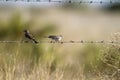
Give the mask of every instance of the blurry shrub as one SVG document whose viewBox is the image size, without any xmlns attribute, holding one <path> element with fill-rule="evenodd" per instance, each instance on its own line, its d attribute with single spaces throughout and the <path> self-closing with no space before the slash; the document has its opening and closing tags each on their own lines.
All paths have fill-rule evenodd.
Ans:
<svg viewBox="0 0 120 80">
<path fill-rule="evenodd" d="M 120 33 L 119 32 L 114 34 L 113 34 L 111 39 L 112 39 L 113 42 L 119 42 L 114 44 L 105 45 L 103 51 L 101 52 L 102 54 L 101 60 L 103 63 L 103 67 L 101 71 L 102 71 L 106 74 L 110 76 L 111 78 L 115 78 L 115 80 L 119 80 L 120 78 L 120 44 L 119 46 L 120 38 Z"/>
<path fill-rule="evenodd" d="M 120 51 L 120 47 L 119 45 L 120 37 L 119 33 L 116 34 L 112 36 L 112 41 L 116 41 L 119 43 L 117 44 L 118 43 L 112 44 L 94 44 L 86 45 L 81 52 L 80 56 L 79 57 L 80 62 L 81 62 L 84 67 L 83 66 L 84 72 L 84 74 L 87 75 L 85 76 L 89 78 L 91 76 L 101 76 L 99 75 L 103 76 L 104 74 L 104 78 L 106 76 L 108 76 L 109 79 L 113 79 L 118 80 L 120 79 L 120 53 L 119 55 Z"/>
<path fill-rule="evenodd" d="M 8 22 L 4 24 L 6 25 L 0 25 L 4 27 L 1 27 L 0 32 L 0 39 L 5 39 L 5 38 L 13 40 L 20 39 L 22 35 L 22 33 L 24 29 L 25 26 L 23 22 L 22 23 L 22 19 L 20 13 L 16 13 L 7 21 Z M 26 27 L 28 27 L 27 25 Z"/>
<path fill-rule="evenodd" d="M 107 7 L 103 7 L 105 6 L 102 7 L 107 11 L 114 12 L 120 12 L 120 3 L 116 3 L 118 2 L 107 5 Z"/>
<path fill-rule="evenodd" d="M 90 44 L 86 45 L 82 51 L 80 57 L 79 55 L 80 61 L 82 64 L 84 66 L 84 70 L 85 74 L 92 74 L 90 73 L 95 71 L 94 70 L 98 68 L 100 66 L 101 62 L 99 59 L 99 57 L 102 57 L 100 56 L 101 52 L 100 54 L 101 47 L 99 45 L 93 44 Z M 81 62 L 81 61 L 82 61 L 83 62 Z M 94 73 L 93 72 L 93 74 L 94 74 Z"/>
<path fill-rule="evenodd" d="M 103 66 L 101 70 L 101 72 L 102 72 L 107 75 L 108 75 L 113 78 L 114 76 L 115 80 L 116 80 L 120 79 L 120 70 L 119 72 L 120 66 L 120 53 L 119 55 L 120 51 L 120 46 L 118 45 L 106 45 L 108 46 L 104 46 L 106 47 L 102 53 L 103 54 L 101 58 L 101 61 L 104 63 L 102 64 Z"/>
</svg>

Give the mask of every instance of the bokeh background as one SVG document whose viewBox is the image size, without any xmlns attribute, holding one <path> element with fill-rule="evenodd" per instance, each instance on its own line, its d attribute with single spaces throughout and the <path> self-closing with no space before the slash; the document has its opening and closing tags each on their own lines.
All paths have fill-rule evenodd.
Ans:
<svg viewBox="0 0 120 80">
<path fill-rule="evenodd" d="M 81 3 L 75 2 L 80 0 L 72 0 L 72 3 L 68 3 L 69 1 L 62 3 L 50 3 L 45 0 L 41 0 L 44 2 L 36 2 L 31 0 L 31 2 L 21 1 L 14 2 L 14 0 L 10 0 L 6 2 L 5 0 L 1 0 L 0 3 L 0 41 L 25 41 L 24 32 L 22 32 L 26 29 L 30 30 L 30 33 L 34 35 L 35 39 L 39 41 L 51 41 L 50 39 L 44 38 L 44 36 L 53 35 L 61 35 L 64 37 L 62 41 L 72 41 L 70 40 L 77 41 L 85 40 L 92 41 L 115 41 L 120 42 L 120 32 L 119 34 L 120 28 L 120 4 L 119 0 L 115 0 L 111 2 L 110 0 L 102 0 L 102 3 L 97 3 L 101 0 L 94 0 L 91 4 L 89 0 L 82 0 L 88 3 Z M 88 43 L 84 44 L 76 43 L 66 43 L 62 44 L 56 43 L 46 43 L 34 44 L 30 42 L 26 43 L 4 43 L 0 42 L 0 80 L 120 80 L 120 47 L 119 43 L 108 44 L 104 43 L 99 44 L 95 43 Z"/>
</svg>

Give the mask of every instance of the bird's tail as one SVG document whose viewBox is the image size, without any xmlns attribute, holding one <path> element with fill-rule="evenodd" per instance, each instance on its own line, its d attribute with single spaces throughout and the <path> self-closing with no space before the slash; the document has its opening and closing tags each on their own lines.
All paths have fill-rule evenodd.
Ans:
<svg viewBox="0 0 120 80">
<path fill-rule="evenodd" d="M 34 39 L 33 38 L 33 42 L 37 44 L 39 42 L 37 41 Z"/>
</svg>

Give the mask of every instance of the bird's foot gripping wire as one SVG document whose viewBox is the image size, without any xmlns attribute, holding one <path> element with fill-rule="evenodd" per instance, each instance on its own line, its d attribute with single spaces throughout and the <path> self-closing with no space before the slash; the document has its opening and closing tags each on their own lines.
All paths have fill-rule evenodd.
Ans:
<svg viewBox="0 0 120 80">
<path fill-rule="evenodd" d="M 33 43 L 38 44 L 38 42 L 36 41 L 25 40 L 24 43 Z"/>
<path fill-rule="evenodd" d="M 63 41 L 50 41 L 50 43 L 58 43 L 63 44 Z"/>
<path fill-rule="evenodd" d="M 59 43 L 56 41 L 50 41 L 50 43 Z"/>
<path fill-rule="evenodd" d="M 57 41 L 57 43 L 63 44 L 63 41 Z"/>
<path fill-rule="evenodd" d="M 59 42 L 62 44 L 63 44 L 63 41 Z"/>
</svg>

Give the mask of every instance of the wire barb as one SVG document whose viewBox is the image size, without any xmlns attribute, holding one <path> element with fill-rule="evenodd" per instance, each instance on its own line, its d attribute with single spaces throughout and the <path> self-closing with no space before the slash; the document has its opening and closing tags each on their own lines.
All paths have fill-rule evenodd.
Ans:
<svg viewBox="0 0 120 80">
<path fill-rule="evenodd" d="M 77 41 L 72 40 L 68 41 L 61 41 L 57 42 L 45 41 L 38 41 L 38 44 L 45 43 L 62 43 L 60 44 L 69 43 L 74 43 L 72 44 L 77 43 L 81 43 L 84 44 L 82 43 L 87 44 L 92 44 L 96 43 L 101 44 L 120 44 L 120 41 L 103 41 L 105 40 L 97 41 L 87 41 L 83 40 Z M 0 41 L 0 43 L 22 43 L 20 44 L 25 43 L 31 43 L 33 42 L 25 41 Z"/>
<path fill-rule="evenodd" d="M 77 3 L 82 4 L 80 3 L 85 4 L 86 3 L 90 4 L 94 4 L 99 3 L 97 4 L 110 3 L 108 4 L 120 3 L 120 1 L 112 1 L 114 0 L 106 1 L 103 0 L 99 1 L 92 1 L 94 0 L 89 1 L 85 1 L 81 0 L 77 1 L 71 0 L 66 1 L 64 0 L 47 0 L 49 1 L 41 0 L 34 0 L 36 1 L 29 0 L 25 1 L 27 0 L 22 0 L 20 1 L 23 2 L 42 2 L 43 4 L 43 2 L 56 3 L 69 3 L 69 4 L 73 3 Z M 0 2 L 9 2 L 7 1 L 11 2 L 10 1 L 12 2 L 16 2 L 21 0 L 13 0 L 12 1 L 10 0 L 1 0 Z"/>
</svg>

